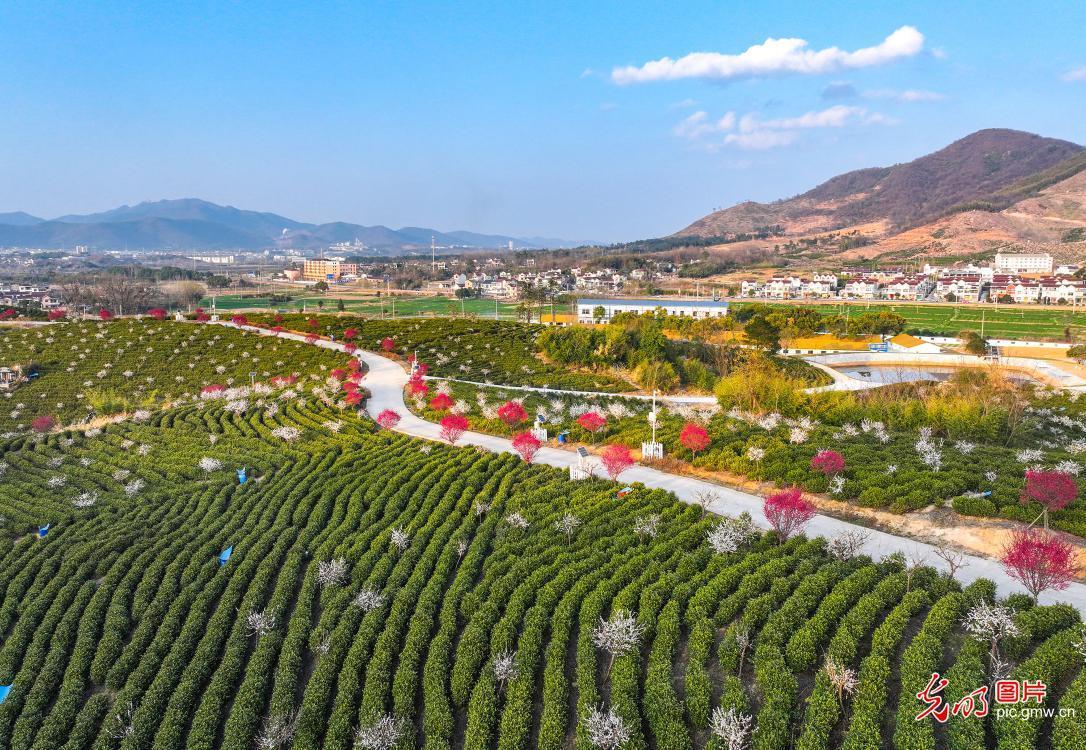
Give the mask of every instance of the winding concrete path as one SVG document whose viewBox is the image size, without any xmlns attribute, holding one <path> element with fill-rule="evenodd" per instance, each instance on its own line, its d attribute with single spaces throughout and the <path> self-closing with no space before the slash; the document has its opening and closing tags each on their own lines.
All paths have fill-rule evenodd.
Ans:
<svg viewBox="0 0 1086 750">
<path fill-rule="evenodd" d="M 670 491 L 682 502 L 697 504 L 696 496 L 704 492 L 716 493 L 718 499 L 709 506 L 710 511 L 719 515 L 735 516 L 746 511 L 761 528 L 769 528 L 762 513 L 762 497 L 691 477 L 675 475 L 648 467 L 637 465 L 622 474 L 621 481 Z M 441 439 L 438 425 L 419 418 L 407 409 L 403 396 L 408 374 L 399 363 L 377 354 L 359 350 L 354 354 L 369 368 L 362 384 L 372 393 L 365 410 L 372 416 L 390 408 L 402 416 L 396 431 L 437 442 Z M 834 537 L 849 531 L 863 530 L 868 536 L 863 552 L 877 559 L 899 551 L 911 559 L 922 559 L 924 564 L 946 571 L 948 566 L 935 554 L 935 548 L 931 545 L 819 514 L 814 517 L 805 530 L 808 536 Z M 996 560 L 965 554 L 965 566 L 957 572 L 958 579 L 967 584 L 979 578 L 987 578 L 995 583 L 1001 595 L 1024 591 L 1023 587 L 1008 576 Z M 1074 583 L 1064 591 L 1044 593 L 1041 597 L 1041 603 L 1066 602 L 1086 613 L 1086 584 Z M 513 452 L 510 441 L 506 438 L 468 431 L 457 444 L 479 446 L 494 452 Z M 578 457 L 574 452 L 544 446 L 536 455 L 535 462 L 565 469 L 578 463 Z M 315 345 L 343 352 L 343 343 L 319 339 Z M 305 336 L 281 332 L 280 337 L 303 341 Z M 250 331 L 275 335 L 263 329 L 245 328 Z M 596 474 L 605 476 L 597 465 Z"/>
</svg>

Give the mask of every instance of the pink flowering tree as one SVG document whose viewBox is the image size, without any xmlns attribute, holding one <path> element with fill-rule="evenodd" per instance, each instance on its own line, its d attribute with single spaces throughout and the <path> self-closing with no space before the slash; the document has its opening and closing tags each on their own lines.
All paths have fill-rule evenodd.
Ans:
<svg viewBox="0 0 1086 750">
<path fill-rule="evenodd" d="M 357 329 L 353 328 L 346 328 L 343 334 L 343 338 L 348 342 L 357 337 L 358 333 Z"/>
<path fill-rule="evenodd" d="M 195 320 L 198 322 L 205 322 L 209 321 L 211 316 L 202 308 L 198 307 L 195 310 Z"/>
<path fill-rule="evenodd" d="M 835 450 L 821 450 L 811 460 L 811 467 L 816 470 L 824 474 L 827 478 L 838 474 L 845 469 L 845 461 L 843 456 Z"/>
<path fill-rule="evenodd" d="M 440 433 L 442 438 L 451 444 L 455 444 L 459 439 L 469 428 L 469 421 L 465 416 L 457 414 L 451 414 L 444 417 L 440 422 Z"/>
<path fill-rule="evenodd" d="M 441 412 L 446 411 L 453 406 L 453 400 L 447 393 L 438 393 L 429 401 L 429 408 L 434 411 Z"/>
<path fill-rule="evenodd" d="M 234 325 L 239 326 L 244 326 L 248 325 L 248 320 L 246 315 L 240 314 L 236 314 L 231 317 L 231 321 Z"/>
<path fill-rule="evenodd" d="M 49 415 L 43 415 L 35 418 L 31 423 L 31 427 L 35 432 L 42 433 L 48 432 L 56 426 L 57 422 L 55 418 Z"/>
<path fill-rule="evenodd" d="M 401 421 L 401 416 L 395 411 L 391 409 L 386 409 L 377 414 L 376 421 L 379 426 L 385 429 L 390 429 L 396 426 Z"/>
<path fill-rule="evenodd" d="M 607 426 L 607 419 L 594 410 L 580 415 L 576 420 L 577 424 L 582 428 L 594 436 Z"/>
<path fill-rule="evenodd" d="M 679 439 L 681 444 L 686 448 L 691 451 L 692 457 L 709 447 L 711 440 L 706 428 L 696 423 L 691 422 L 685 424 L 680 433 Z"/>
<path fill-rule="evenodd" d="M 519 402 L 510 400 L 497 409 L 497 415 L 507 426 L 511 428 L 520 423 L 525 421 L 528 417 L 527 412 Z"/>
<path fill-rule="evenodd" d="M 530 432 L 525 432 L 517 434 L 512 440 L 512 447 L 521 457 L 527 463 L 531 463 L 534 457 L 542 445 L 542 442 Z"/>
<path fill-rule="evenodd" d="M 386 352 L 391 353 L 395 347 L 395 341 L 389 337 L 385 337 L 380 343 L 381 348 Z"/>
<path fill-rule="evenodd" d="M 350 354 L 354 354 L 358 350 L 358 346 L 354 342 L 349 342 L 344 345 L 344 351 Z"/>
<path fill-rule="evenodd" d="M 1026 588 L 1036 601 L 1041 593 L 1047 590 L 1062 590 L 1067 588 L 1080 570 L 1073 545 L 1047 532 L 1036 529 L 1017 530 L 1003 551 L 1001 562 L 1007 574 Z"/>
<path fill-rule="evenodd" d="M 155 320 L 159 321 L 163 321 L 167 316 L 167 311 L 162 308 L 154 308 L 148 311 L 148 315 Z"/>
<path fill-rule="evenodd" d="M 347 393 L 343 401 L 349 406 L 360 406 L 364 400 L 364 394 L 356 390 Z"/>
<path fill-rule="evenodd" d="M 319 337 L 314 333 L 309 333 L 304 337 L 304 342 L 311 345 L 315 344 Z"/>
<path fill-rule="evenodd" d="M 307 325 L 310 329 L 316 331 L 319 327 L 319 321 L 315 318 L 309 318 L 307 321 Z"/>
<path fill-rule="evenodd" d="M 14 308 L 8 308 L 0 312 L 0 320 L 7 320 L 16 317 L 18 313 Z"/>
<path fill-rule="evenodd" d="M 64 319 L 67 315 L 67 311 L 63 309 L 58 308 L 49 311 L 47 317 L 49 321 L 56 321 Z"/>
<path fill-rule="evenodd" d="M 98 312 L 98 316 L 101 320 L 106 321 L 111 320 L 114 316 L 112 312 L 105 308 L 100 308 Z"/>
<path fill-rule="evenodd" d="M 425 397 L 429 391 L 428 385 L 420 378 L 410 378 L 407 385 L 409 395 L 414 396 Z"/>
<path fill-rule="evenodd" d="M 815 506 L 804 498 L 800 490 L 794 487 L 772 494 L 766 498 L 763 505 L 763 512 L 767 520 L 776 533 L 780 542 L 784 542 L 794 534 L 800 531 L 813 517 L 816 513 Z"/>
<path fill-rule="evenodd" d="M 601 462 L 609 477 L 613 480 L 617 480 L 622 473 L 636 463 L 630 451 L 626 446 L 618 444 L 606 445 L 601 452 L 600 457 Z"/>
<path fill-rule="evenodd" d="M 1078 487 L 1073 475 L 1062 471 L 1028 470 L 1025 474 L 1025 486 L 1020 495 L 1020 503 L 1038 502 L 1042 507 L 1042 513 L 1038 518 L 1043 517 L 1045 530 L 1049 528 L 1049 511 L 1061 510 L 1076 499 Z"/>
</svg>

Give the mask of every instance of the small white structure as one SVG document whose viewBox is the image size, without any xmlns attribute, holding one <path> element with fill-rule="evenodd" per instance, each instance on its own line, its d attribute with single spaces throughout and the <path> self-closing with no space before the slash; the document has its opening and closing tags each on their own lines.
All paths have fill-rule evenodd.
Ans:
<svg viewBox="0 0 1086 750">
<path fill-rule="evenodd" d="M 656 392 L 654 389 L 653 393 L 652 408 L 647 418 L 652 430 L 652 437 L 650 442 L 641 443 L 642 459 L 662 459 L 664 454 L 663 445 L 656 440 L 656 431 L 658 420 L 658 414 L 655 400 Z"/>
<path fill-rule="evenodd" d="M 574 481 L 588 479 L 592 477 L 592 468 L 589 462 L 589 452 L 583 447 L 577 447 L 578 460 L 577 464 L 569 466 L 570 479 Z"/>
</svg>

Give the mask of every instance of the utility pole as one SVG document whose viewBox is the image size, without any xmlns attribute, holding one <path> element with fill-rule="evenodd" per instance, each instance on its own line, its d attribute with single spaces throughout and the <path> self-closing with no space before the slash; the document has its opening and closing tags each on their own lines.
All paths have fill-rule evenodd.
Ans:
<svg viewBox="0 0 1086 750">
<path fill-rule="evenodd" d="M 432 272 L 436 273 L 436 255 L 435 238 L 433 234 L 431 237 L 432 267 Z"/>
</svg>

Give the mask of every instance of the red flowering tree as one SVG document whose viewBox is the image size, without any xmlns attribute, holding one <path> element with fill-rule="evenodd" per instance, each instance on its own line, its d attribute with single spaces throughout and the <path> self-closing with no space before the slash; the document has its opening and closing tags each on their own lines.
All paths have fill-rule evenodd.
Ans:
<svg viewBox="0 0 1086 750">
<path fill-rule="evenodd" d="M 691 422 L 685 424 L 679 435 L 680 442 L 684 447 L 691 451 L 692 457 L 709 446 L 711 442 L 708 432 L 704 427 L 696 423 Z"/>
<path fill-rule="evenodd" d="M 438 393 L 429 401 L 429 407 L 431 410 L 441 412 L 446 411 L 453 406 L 453 401 L 449 395 L 444 393 Z"/>
<path fill-rule="evenodd" d="M 391 353 L 395 347 L 395 341 L 389 337 L 385 337 L 380 343 L 381 348 L 386 352 Z"/>
<path fill-rule="evenodd" d="M 270 331 L 277 337 L 284 331 L 284 327 L 280 325 L 275 325 L 270 328 Z"/>
<path fill-rule="evenodd" d="M 811 467 L 816 470 L 821 472 L 828 477 L 838 474 L 845 469 L 845 460 L 841 454 L 832 450 L 822 450 L 811 459 Z"/>
<path fill-rule="evenodd" d="M 344 345 L 344 350 L 349 354 L 354 354 L 358 350 L 358 346 L 352 342 L 349 342 Z"/>
<path fill-rule="evenodd" d="M 346 370 L 342 368 L 335 368 L 330 371 L 330 376 L 335 379 L 341 381 L 345 379 L 347 374 Z"/>
<path fill-rule="evenodd" d="M 577 424 L 588 432 L 594 435 L 604 428 L 607 423 L 606 418 L 594 411 L 590 411 L 579 416 L 576 420 Z"/>
<path fill-rule="evenodd" d="M 360 361 L 356 359 L 351 359 L 348 363 L 348 369 L 357 374 L 360 372 L 362 366 Z"/>
<path fill-rule="evenodd" d="M 312 345 L 318 340 L 318 336 L 314 333 L 308 333 L 304 339 L 305 343 Z"/>
<path fill-rule="evenodd" d="M 618 444 L 606 445 L 601 452 L 601 462 L 609 477 L 613 480 L 617 480 L 622 473 L 636 463 L 630 451 L 626 446 Z"/>
<path fill-rule="evenodd" d="M 347 405 L 352 406 L 358 406 L 364 401 L 364 395 L 358 391 L 347 392 L 344 400 Z"/>
<path fill-rule="evenodd" d="M 465 416 L 457 414 L 451 414 L 444 417 L 440 422 L 440 433 L 442 438 L 451 444 L 455 444 L 458 439 L 469 429 L 469 421 Z"/>
<path fill-rule="evenodd" d="M 272 318 L 273 323 L 280 324 L 284 322 L 284 316 L 280 313 L 275 313 Z"/>
<path fill-rule="evenodd" d="M 1025 486 L 1020 495 L 1020 502 L 1025 505 L 1032 501 L 1041 504 L 1045 530 L 1049 528 L 1048 517 L 1049 511 L 1061 510 L 1075 500 L 1079 488 L 1073 476 L 1062 471 L 1026 470 L 1025 475 Z"/>
<path fill-rule="evenodd" d="M 1003 551 L 1001 561 L 1006 572 L 1012 578 L 1020 582 L 1031 594 L 1036 602 L 1040 593 L 1050 589 L 1055 590 L 1065 590 L 1079 571 L 1074 546 L 1046 532 L 1035 529 L 1017 530 Z"/>
<path fill-rule="evenodd" d="M 342 388 L 343 391 L 349 393 L 353 393 L 358 391 L 360 387 L 358 383 L 351 380 L 343 381 Z"/>
<path fill-rule="evenodd" d="M 105 308 L 100 308 L 98 312 L 98 316 L 101 320 L 106 321 L 111 320 L 114 316 L 112 312 Z"/>
<path fill-rule="evenodd" d="M 763 513 L 782 543 L 805 526 L 816 513 L 815 506 L 805 499 L 799 489 L 793 487 L 773 494 L 766 498 L 763 505 Z"/>
<path fill-rule="evenodd" d="M 221 384 L 211 384 L 202 388 L 201 393 L 205 395 L 213 395 L 221 393 L 227 390 L 225 386 Z"/>
<path fill-rule="evenodd" d="M 311 318 L 307 320 L 308 327 L 312 330 L 316 330 L 319 326 L 319 321 L 315 318 Z"/>
<path fill-rule="evenodd" d="M 57 423 L 55 418 L 49 415 L 43 415 L 35 418 L 31 423 L 31 427 L 35 432 L 42 433 L 48 432 L 54 428 Z"/>
<path fill-rule="evenodd" d="M 358 333 L 357 329 L 353 328 L 348 328 L 343 332 L 343 337 L 346 341 L 350 341 L 356 337 L 357 337 Z"/>
<path fill-rule="evenodd" d="M 236 314 L 231 317 L 231 321 L 234 325 L 239 326 L 244 326 L 248 325 L 248 320 L 246 315 L 240 314 Z"/>
<path fill-rule="evenodd" d="M 408 382 L 407 387 L 410 395 L 424 397 L 428 394 L 429 388 L 421 378 L 411 378 Z"/>
<path fill-rule="evenodd" d="M 206 322 L 210 320 L 210 315 L 206 313 L 203 308 L 197 307 L 195 311 L 195 320 L 198 322 Z"/>
<path fill-rule="evenodd" d="M 6 320 L 17 316 L 17 311 L 12 308 L 8 308 L 0 312 L 0 320 Z"/>
<path fill-rule="evenodd" d="M 50 311 L 47 315 L 48 321 L 54 321 L 61 320 L 65 318 L 67 314 L 66 310 L 58 308 Z"/>
<path fill-rule="evenodd" d="M 167 311 L 162 308 L 154 308 L 148 311 L 148 315 L 155 320 L 160 321 L 164 320 L 167 316 Z"/>
<path fill-rule="evenodd" d="M 512 440 L 512 447 L 522 458 L 527 463 L 531 463 L 535 455 L 542 446 L 542 442 L 530 432 L 525 432 L 517 434 Z"/>
<path fill-rule="evenodd" d="M 508 401 L 497 409 L 497 415 L 507 426 L 512 427 L 526 420 L 528 416 L 527 412 L 521 404 L 516 401 Z"/>
<path fill-rule="evenodd" d="M 394 427 L 400 422 L 401 418 L 397 412 L 391 409 L 385 409 L 377 415 L 376 421 L 379 426 L 386 429 L 390 429 Z"/>
</svg>

